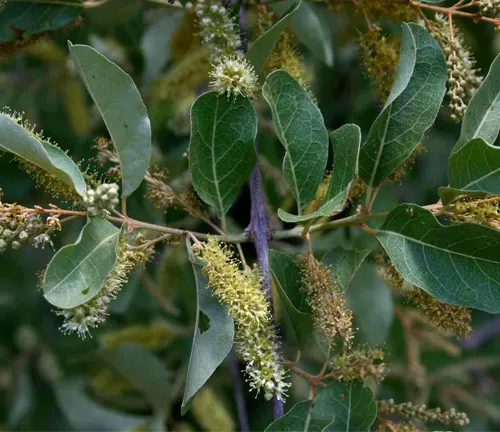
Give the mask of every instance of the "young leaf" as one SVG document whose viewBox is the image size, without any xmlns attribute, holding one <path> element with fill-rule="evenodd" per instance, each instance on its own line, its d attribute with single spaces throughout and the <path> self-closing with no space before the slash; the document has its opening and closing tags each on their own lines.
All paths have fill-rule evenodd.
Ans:
<svg viewBox="0 0 500 432">
<path fill-rule="evenodd" d="M 225 214 L 237 197 L 256 163 L 256 156 L 254 145 L 257 132 L 257 116 L 254 108 L 250 100 L 242 97 L 230 98 L 224 95 L 219 95 L 215 92 L 209 92 L 198 97 L 192 106 L 191 114 L 190 168 L 194 188 L 202 200 L 216 208 L 221 216 Z"/>
<path fill-rule="evenodd" d="M 322 18 L 318 10 L 315 5 L 304 1 L 292 18 L 291 27 L 297 37 L 312 53 L 329 67 L 333 66 L 334 57 L 332 43 L 332 37 L 329 25 Z M 288 5 L 287 1 L 282 3 L 273 3 L 272 6 L 276 12 L 283 13 Z"/>
<path fill-rule="evenodd" d="M 288 26 L 293 16 L 297 11 L 301 4 L 301 0 L 295 0 L 293 3 L 277 22 L 254 42 L 251 45 L 246 56 L 247 60 L 253 65 L 257 74 L 261 73 L 267 58 L 273 49 L 276 43 L 279 39 L 283 30 Z"/>
<path fill-rule="evenodd" d="M 105 219 L 91 218 L 84 227 L 75 243 L 64 246 L 54 255 L 45 272 L 43 286 L 45 298 L 53 305 L 60 308 L 72 308 L 87 302 L 97 294 L 106 278 L 115 266 L 116 260 L 116 249 L 121 231 Z"/>
<path fill-rule="evenodd" d="M 109 132 L 119 158 L 122 172 L 122 196 L 127 197 L 138 188 L 142 181 L 148 168 L 151 154 L 151 128 L 149 119 L 146 109 L 139 92 L 130 76 L 114 63 L 109 60 L 94 49 L 85 45 L 73 45 L 68 41 L 70 54 L 76 68 L 100 112 Z"/>
<path fill-rule="evenodd" d="M 468 143 L 475 138 L 482 138 L 489 144 L 493 145 L 497 137 L 500 130 L 500 55 L 498 55 L 491 65 L 489 72 L 484 81 L 472 98 L 467 107 L 462 124 L 461 133 L 460 137 L 452 151 L 454 153 L 462 149 Z"/>
<path fill-rule="evenodd" d="M 120 374 L 145 396 L 154 408 L 157 416 L 163 419 L 167 412 L 168 402 L 171 398 L 171 390 L 169 377 L 164 365 L 159 359 L 139 345 L 126 343 L 112 348 L 108 348 L 101 352 L 101 356 L 105 362 Z"/>
<path fill-rule="evenodd" d="M 374 423 L 377 412 L 377 406 L 371 391 L 360 383 L 336 383 L 325 388 L 319 388 L 317 396 L 313 401 L 307 400 L 298 403 L 284 416 L 270 424 L 264 432 L 300 431 L 307 432 L 317 431 L 327 432 L 370 431 L 370 426 Z"/>
<path fill-rule="evenodd" d="M 294 258 L 282 252 L 275 250 L 269 250 L 269 262 L 270 268 L 278 289 L 279 294 L 283 302 L 296 336 L 299 347 L 302 349 L 310 342 L 312 333 L 314 329 L 312 321 L 311 312 L 306 299 L 306 295 L 301 288 L 301 271 Z"/>
<path fill-rule="evenodd" d="M 226 357 L 232 349 L 234 337 L 234 321 L 227 313 L 223 306 L 211 294 L 207 286 L 208 282 L 202 272 L 200 262 L 190 253 L 190 259 L 196 279 L 197 299 L 197 315 L 191 353 L 187 375 L 185 391 L 182 403 L 182 413 L 185 414 L 188 410 L 192 399 Z M 209 328 L 201 334 L 199 325 L 201 312 L 209 319 Z"/>
<path fill-rule="evenodd" d="M 86 185 L 81 172 L 78 167 L 68 155 L 55 145 L 39 139 L 15 121 L 8 115 L 4 113 L 0 113 L 0 150 L 13 154 L 35 165 L 53 175 L 63 182 L 73 187 L 78 194 L 83 195 L 86 191 Z"/>
<path fill-rule="evenodd" d="M 57 384 L 55 388 L 55 394 L 58 404 L 71 427 L 75 430 L 86 431 L 107 431 L 111 432 L 131 430 L 149 421 L 149 417 L 141 417 L 123 413 L 100 406 L 91 400 L 86 394 L 84 390 L 84 382 L 77 380 L 66 380 Z"/>
<path fill-rule="evenodd" d="M 435 39 L 423 28 L 416 24 L 409 24 L 403 23 L 403 29 L 399 65 L 391 92 L 383 110 L 372 125 L 366 143 L 361 147 L 360 158 L 360 176 L 369 188 L 376 187 L 399 167 L 412 153 L 420 142 L 425 132 L 433 123 L 437 115 L 446 90 L 447 73 L 445 61 L 442 51 Z"/>
<path fill-rule="evenodd" d="M 278 70 L 268 75 L 263 88 L 263 94 L 271 109 L 275 131 L 286 152 L 283 164 L 284 175 L 291 188 L 297 202 L 299 217 L 303 207 L 309 203 L 315 195 L 317 189 L 322 181 L 328 157 L 328 134 L 320 110 L 300 84 L 289 74 L 283 70 Z"/>
<path fill-rule="evenodd" d="M 403 278 L 412 284 L 423 289 L 433 296 L 446 303 L 475 308 L 492 313 L 500 313 L 500 233 L 485 226 L 465 223 L 457 225 L 447 226 L 441 225 L 432 213 L 425 209 L 412 204 L 405 204 L 397 207 L 389 214 L 376 236 Z"/>
<path fill-rule="evenodd" d="M 470 198 L 482 198 L 488 195 L 484 192 L 474 191 L 468 191 L 447 187 L 440 187 L 438 190 L 438 194 L 444 206 L 454 201 L 461 196 L 466 196 Z"/>
<path fill-rule="evenodd" d="M 322 259 L 322 263 L 329 267 L 332 272 L 342 291 L 346 291 L 353 279 L 357 271 L 370 252 L 368 249 L 358 250 L 347 250 L 342 247 L 336 247 L 324 255 Z"/>
<path fill-rule="evenodd" d="M 345 207 L 351 183 L 358 171 L 358 158 L 361 140 L 361 132 L 359 126 L 352 124 L 347 124 L 334 131 L 330 136 L 333 152 L 333 174 L 326 195 L 320 208 L 314 212 L 301 216 L 296 216 L 282 210 L 278 209 L 278 215 L 284 222 L 299 222 L 308 220 L 323 216 L 329 216 L 342 211 Z"/>
<path fill-rule="evenodd" d="M 13 41 L 17 39 L 20 33 L 25 38 L 37 33 L 42 33 L 48 31 L 56 30 L 72 23 L 81 12 L 81 8 L 68 5 L 64 5 L 38 4 L 30 2 L 22 3 L 19 2 L 7 1 L 0 11 L 0 42 Z"/>
<path fill-rule="evenodd" d="M 357 382 L 351 382 L 347 383 L 335 383 L 326 388 L 319 390 L 313 413 L 319 411 L 326 413 L 334 413 L 334 420 L 321 431 L 326 432 L 344 432 L 355 431 L 360 432 L 364 431 L 368 432 L 371 426 L 374 422 L 377 414 L 377 405 L 370 389 Z"/>
<path fill-rule="evenodd" d="M 494 147 L 486 142 L 481 138 L 475 138 L 466 144 L 459 150 L 453 153 L 449 160 L 448 174 L 450 187 L 470 191 L 478 191 L 493 194 L 500 194 L 500 148 Z"/>
</svg>

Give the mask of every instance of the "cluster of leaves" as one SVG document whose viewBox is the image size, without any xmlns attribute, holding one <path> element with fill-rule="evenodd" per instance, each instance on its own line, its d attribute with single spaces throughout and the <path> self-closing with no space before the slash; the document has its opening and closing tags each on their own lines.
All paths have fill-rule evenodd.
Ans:
<svg viewBox="0 0 500 432">
<path fill-rule="evenodd" d="M 23 50 L 51 67 L 57 63 L 68 89 L 86 88 L 96 109 L 92 115 L 84 97 L 65 99 L 67 105 L 80 104 L 73 129 L 87 145 L 93 138 L 88 127 L 78 128 L 80 114 L 86 124 L 110 136 L 98 142 L 97 165 L 110 169 L 101 176 L 82 169 L 64 150 L 37 132 L 16 113 L 0 112 L 0 150 L 34 175 L 52 201 L 57 193 L 70 204 L 25 207 L 0 201 L 0 235 L 12 230 L 19 237 L 32 220 L 42 218 L 43 230 L 36 234 L 58 231 L 75 220 L 86 219 L 74 241 L 63 239 L 41 277 L 44 298 L 65 319 L 61 329 L 83 335 L 109 333 L 97 341 L 81 342 L 82 349 L 93 346 L 92 360 L 84 373 L 72 364 L 78 355 L 57 356 L 48 337 L 29 328 L 19 327 L 14 345 L 21 355 L 16 367 L 18 398 L 13 402 L 7 426 L 20 426 L 32 403 L 32 358 L 40 375 L 51 387 L 61 413 L 62 430 L 68 425 L 77 430 L 162 429 L 247 430 L 245 401 L 252 413 L 270 405 L 260 399 L 252 404 L 242 389 L 240 369 L 245 369 L 251 381 L 248 387 L 264 391 L 265 399 L 273 399 L 274 422 L 268 413 L 252 420 L 251 429 L 282 430 L 423 430 L 424 422 L 467 426 L 467 415 L 455 409 L 427 408 L 421 401 L 481 411 L 486 418 L 498 422 L 499 415 L 492 407 L 466 396 L 457 382 L 475 387 L 468 374 L 473 369 L 483 374 L 494 365 L 494 358 L 471 358 L 455 364 L 452 371 L 442 358 L 460 356 L 463 349 L 445 333 L 454 330 L 461 335 L 470 331 L 470 308 L 490 313 L 500 313 L 500 157 L 494 144 L 500 131 L 500 56 L 492 64 L 486 78 L 475 81 L 466 104 L 461 98 L 459 112 L 463 114 L 460 135 L 448 157 L 448 184 L 440 184 L 438 202 L 430 205 L 383 205 L 384 188 L 411 161 L 424 136 L 435 122 L 446 94 L 453 97 L 466 97 L 458 91 L 453 75 L 469 57 L 457 54 L 464 41 L 453 42 L 453 27 L 445 27 L 446 33 L 427 17 L 424 25 L 402 22 L 399 54 L 370 20 L 385 15 L 379 0 L 356 2 L 355 12 L 368 17 L 368 36 L 362 37 L 370 73 L 398 58 L 395 72 L 388 68 L 380 85 L 385 103 L 368 127 L 347 122 L 331 130 L 303 75 L 296 73 L 301 61 L 296 49 L 298 42 L 310 50 L 321 67 L 332 67 L 331 27 L 313 5 L 299 1 L 277 3 L 273 13 L 261 6 L 210 4 L 206 0 L 166 8 L 184 9 L 178 30 L 189 48 L 164 47 L 184 40 L 171 29 L 181 16 L 180 10 L 168 14 L 150 26 L 140 41 L 145 62 L 144 88 L 173 88 L 171 69 L 175 69 L 174 81 L 179 84 L 185 74 L 189 88 L 185 101 L 172 101 L 172 94 L 150 95 L 144 104 L 132 68 L 114 51 L 68 42 L 69 58 L 54 40 L 32 45 L 34 39 L 54 29 L 66 32 L 85 9 L 90 23 L 99 20 L 91 16 L 94 8 L 102 15 L 113 1 L 76 2 L 72 5 L 10 2 L 0 11 L 0 46 L 6 54 Z M 390 19 L 416 21 L 415 8 L 422 12 L 426 3 L 398 2 Z M 237 410 L 227 410 L 227 367 L 232 369 Z M 424 350 L 440 350 L 436 370 L 427 371 L 422 362 Z M 185 137 L 175 150 L 162 160 L 163 138 Z M 394 311 L 400 321 L 391 327 L 405 341 L 405 354 L 388 337 Z M 130 1 L 129 19 L 158 10 Z M 244 28 L 251 13 L 268 15 L 253 29 Z M 240 214 L 244 186 L 250 181 L 250 205 Z M 168 61 L 165 51 L 177 52 L 179 58 L 158 80 Z M 259 266 L 251 270 L 246 261 L 254 255 L 247 243 L 254 242 Z M 481 4 L 482 16 L 494 21 L 494 4 Z M 168 176 L 151 169 L 152 158 L 161 165 L 171 165 Z M 208 45 L 208 52 L 191 40 L 193 31 Z M 188 149 L 186 173 L 179 171 L 181 156 Z M 279 412 L 287 392 L 295 403 Z M 150 295 L 140 301 L 136 287 L 143 286 Z M 103 38 L 94 39 L 93 45 L 109 49 Z M 459 11 L 430 4 L 431 11 Z M 220 243 L 234 244 L 239 258 Z M 376 270 L 392 281 L 392 292 Z M 214 91 L 204 91 L 210 74 Z M 259 238 L 268 236 L 263 255 Z M 199 65 L 211 61 L 212 74 Z M 51 330 L 61 318 L 49 317 Z M 264 174 L 264 191 L 255 186 Z M 232 352 L 236 342 L 242 365 Z M 118 315 L 128 326 L 121 331 Z M 467 73 L 476 74 L 471 63 Z"/>
</svg>

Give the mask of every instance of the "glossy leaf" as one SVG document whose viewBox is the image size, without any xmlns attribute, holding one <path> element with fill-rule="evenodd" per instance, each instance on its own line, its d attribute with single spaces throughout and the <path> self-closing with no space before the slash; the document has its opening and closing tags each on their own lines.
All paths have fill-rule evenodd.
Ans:
<svg viewBox="0 0 500 432">
<path fill-rule="evenodd" d="M 56 30 L 72 23 L 81 12 L 81 8 L 65 5 L 38 4 L 27 2 L 21 2 L 7 1 L 0 11 L 0 42 L 13 41 L 17 39 L 20 35 L 25 38 L 34 34 L 49 31 Z"/>
<path fill-rule="evenodd" d="M 145 396 L 154 408 L 157 415 L 163 418 L 167 414 L 168 402 L 171 397 L 171 387 L 169 377 L 164 365 L 159 359 L 139 345 L 133 344 L 121 344 L 119 346 L 108 348 L 101 352 L 101 356 L 108 364 L 128 381 Z"/>
<path fill-rule="evenodd" d="M 295 222 L 306 221 L 317 217 L 333 215 L 341 211 L 345 208 L 351 184 L 358 171 L 358 158 L 361 140 L 361 132 L 358 126 L 353 124 L 347 124 L 334 131 L 330 136 L 332 144 L 333 156 L 333 172 L 331 180 L 323 202 L 318 210 L 302 216 L 293 215 L 280 209 L 278 211 L 278 216 L 286 222 Z"/>
<path fill-rule="evenodd" d="M 185 391 L 182 403 L 182 410 L 184 415 L 189 409 L 191 400 L 224 360 L 232 349 L 234 337 L 234 324 L 233 320 L 207 287 L 208 281 L 202 272 L 200 263 L 192 254 L 190 258 L 195 276 L 197 289 L 197 315 L 191 353 L 187 375 Z M 200 316 L 202 312 L 209 321 L 209 328 L 201 334 L 200 327 Z"/>
<path fill-rule="evenodd" d="M 382 345 L 387 342 L 387 337 L 393 321 L 393 302 L 391 290 L 381 279 L 377 273 L 374 266 L 365 262 L 356 273 L 350 285 L 346 291 L 346 298 L 348 306 L 353 312 L 355 327 L 359 329 L 363 341 L 373 347 Z"/>
<path fill-rule="evenodd" d="M 415 205 L 405 204 L 397 207 L 389 214 L 376 236 L 403 278 L 412 284 L 423 289 L 433 296 L 446 303 L 481 309 L 491 313 L 500 313 L 500 233 L 485 226 L 465 223 L 451 226 L 442 226 L 430 211 Z"/>
<path fill-rule="evenodd" d="M 307 400 L 298 403 L 288 412 L 284 416 L 270 424 L 264 432 L 335 432 L 352 431 L 361 432 L 370 430 L 370 426 L 374 423 L 377 411 L 377 407 L 371 391 L 360 383 L 336 383 L 325 388 L 318 388 L 318 393 L 314 401 Z"/>
<path fill-rule="evenodd" d="M 77 380 L 66 380 L 57 384 L 55 388 L 55 393 L 59 406 L 67 420 L 74 430 L 82 431 L 111 432 L 131 430 L 148 422 L 150 418 L 136 416 L 123 413 L 102 407 L 91 400 L 84 392 L 84 383 Z"/>
<path fill-rule="evenodd" d="M 311 335 L 313 331 L 311 312 L 306 299 L 306 295 L 301 288 L 301 271 L 294 258 L 282 252 L 275 250 L 269 250 L 269 263 L 272 274 L 276 283 L 281 300 L 282 300 L 295 332 L 299 346 L 302 350 L 311 340 Z"/>
<path fill-rule="evenodd" d="M 494 147 L 486 142 L 481 138 L 476 138 L 464 145 L 459 151 L 452 153 L 449 161 L 448 174 L 450 187 L 464 190 L 479 191 L 492 194 L 500 194 L 500 148 Z"/>
<path fill-rule="evenodd" d="M 441 105 L 446 90 L 447 72 L 444 56 L 438 43 L 425 29 L 416 24 L 403 24 L 400 58 L 397 72 L 391 92 L 383 110 L 372 125 L 366 143 L 361 147 L 360 158 L 360 176 L 368 187 L 377 187 L 402 164 L 407 160 L 420 142 L 426 130 L 433 124 Z"/>
<path fill-rule="evenodd" d="M 328 136 L 321 112 L 301 85 L 289 74 L 282 69 L 269 74 L 263 87 L 263 94 L 271 109 L 274 128 L 278 137 L 286 152 L 283 164 L 284 175 L 291 188 L 297 203 L 300 217 L 302 208 L 314 198 L 317 189 L 323 179 L 328 156 Z"/>
<path fill-rule="evenodd" d="M 75 243 L 64 246 L 54 255 L 46 270 L 43 285 L 45 298 L 53 305 L 60 308 L 72 308 L 87 302 L 97 294 L 106 278 L 113 268 L 116 262 L 116 249 L 120 233 L 119 229 L 106 220 L 98 218 L 92 218 L 85 225 Z"/>
<path fill-rule="evenodd" d="M 148 169 L 151 153 L 151 128 L 147 111 L 140 94 L 131 77 L 119 67 L 91 47 L 84 45 L 72 45 L 69 41 L 69 50 L 75 66 L 100 112 L 109 132 L 119 158 L 122 171 L 122 196 L 127 197 L 139 187 Z"/>
<path fill-rule="evenodd" d="M 491 65 L 490 70 L 484 81 L 480 87 L 475 93 L 467 107 L 462 124 L 461 133 L 458 141 L 451 153 L 459 151 L 468 143 L 475 138 L 481 138 L 489 144 L 494 144 L 499 133 L 500 129 L 500 56 L 499 54 Z"/>
<path fill-rule="evenodd" d="M 0 112 L 0 150 L 13 154 L 35 165 L 53 175 L 63 182 L 73 187 L 78 194 L 83 195 L 86 191 L 86 185 L 82 174 L 78 167 L 68 155 L 55 145 L 39 139 L 28 131 L 6 114 Z"/>
<path fill-rule="evenodd" d="M 237 197 L 256 163 L 256 156 L 254 145 L 257 132 L 257 116 L 252 103 L 247 97 L 229 98 L 225 95 L 218 95 L 215 91 L 198 96 L 191 109 L 190 170 L 192 174 L 193 186 L 202 200 L 216 208 L 220 215 L 225 214 Z"/>
<path fill-rule="evenodd" d="M 301 4 L 301 0 L 296 0 L 272 27 L 269 29 L 254 42 L 251 45 L 246 56 L 247 60 L 253 65 L 257 74 L 261 73 L 267 59 L 281 35 L 284 29 L 289 25 L 292 18 L 299 8 Z"/>
<path fill-rule="evenodd" d="M 368 432 L 371 426 L 374 422 L 377 414 L 377 406 L 372 393 L 369 388 L 364 387 L 362 383 L 356 382 L 348 383 L 336 383 L 326 388 L 320 389 L 315 406 L 314 411 L 333 412 L 334 416 L 333 422 L 326 426 L 322 432 L 344 432 L 355 431 L 360 432 L 364 431 Z"/>
<path fill-rule="evenodd" d="M 340 287 L 344 291 L 346 291 L 353 279 L 357 271 L 370 252 L 371 251 L 366 249 L 360 250 L 347 250 L 340 246 L 333 249 L 325 254 L 322 259 L 322 263 L 329 267 Z"/>
<path fill-rule="evenodd" d="M 321 11 L 313 4 L 305 1 L 301 3 L 300 7 L 293 16 L 291 23 L 291 28 L 302 43 L 318 58 L 328 66 L 333 66 L 334 56 L 332 44 L 332 35 L 327 22 L 320 17 Z M 272 6 L 274 10 L 280 13 L 285 12 L 289 2 L 273 3 Z"/>
</svg>

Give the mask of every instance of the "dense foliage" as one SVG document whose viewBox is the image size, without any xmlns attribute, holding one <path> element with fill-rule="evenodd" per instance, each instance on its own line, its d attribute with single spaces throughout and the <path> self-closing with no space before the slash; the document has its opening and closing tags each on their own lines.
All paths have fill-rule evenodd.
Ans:
<svg viewBox="0 0 500 432">
<path fill-rule="evenodd" d="M 0 147 L 0 428 L 8 430 L 348 431 L 493 430 L 500 427 L 498 345 L 500 301 L 500 149 L 495 145 L 500 131 L 500 56 L 495 58 L 500 17 L 500 0 L 343 0 L 303 1 L 30 0 L 0 1 Z"/>
</svg>

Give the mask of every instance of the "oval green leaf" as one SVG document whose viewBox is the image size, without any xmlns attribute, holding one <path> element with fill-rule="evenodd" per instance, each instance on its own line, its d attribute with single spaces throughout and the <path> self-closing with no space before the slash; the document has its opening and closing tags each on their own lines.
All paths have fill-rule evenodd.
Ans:
<svg viewBox="0 0 500 432">
<path fill-rule="evenodd" d="M 448 174 L 450 187 L 467 191 L 476 191 L 494 194 L 500 194 L 500 148 L 491 145 L 481 138 L 476 138 L 465 144 L 459 151 L 452 153 L 449 161 Z"/>
<path fill-rule="evenodd" d="M 273 123 L 277 135 L 286 152 L 283 164 L 284 175 L 291 188 L 297 202 L 299 217 L 303 207 L 309 203 L 314 197 L 317 189 L 323 179 L 328 156 L 328 135 L 321 112 L 305 90 L 290 74 L 283 70 L 278 70 L 268 75 L 263 88 L 263 94 L 272 111 Z"/>
<path fill-rule="evenodd" d="M 405 204 L 397 207 L 389 214 L 376 236 L 403 278 L 412 284 L 417 286 L 445 303 L 476 308 L 492 313 L 500 313 L 500 233 L 485 226 L 465 223 L 451 226 L 442 226 L 432 213 L 425 209 L 412 204 Z"/>
<path fill-rule="evenodd" d="M 407 160 L 420 142 L 426 130 L 433 124 L 441 105 L 446 90 L 447 72 L 444 56 L 438 43 L 425 29 L 418 25 L 404 23 L 403 27 L 400 57 L 396 77 L 388 99 L 383 110 L 372 125 L 366 143 L 361 147 L 360 158 L 360 176 L 369 188 L 378 186 L 403 163 Z"/>
<path fill-rule="evenodd" d="M 297 11 L 301 4 L 301 0 L 296 0 L 288 9 L 277 22 L 254 42 L 251 45 L 246 56 L 247 60 L 253 65 L 257 74 L 260 74 L 270 53 L 279 39 L 283 31 L 289 24 L 293 16 Z"/>
<path fill-rule="evenodd" d="M 452 151 L 452 153 L 459 151 L 468 143 L 475 138 L 482 138 L 489 144 L 494 144 L 499 133 L 500 129 L 500 55 L 498 55 L 492 63 L 489 72 L 484 81 L 472 98 L 467 107 L 462 124 L 460 137 Z"/>
<path fill-rule="evenodd" d="M 257 116 L 253 105 L 249 99 L 241 97 L 235 98 L 229 98 L 225 95 L 220 95 L 215 92 L 208 92 L 198 97 L 192 106 L 191 112 L 190 168 L 194 188 L 202 200 L 217 209 L 220 215 L 224 215 L 228 210 L 241 191 L 256 163 L 256 155 L 254 144 L 257 133 Z"/>
<path fill-rule="evenodd" d="M 185 414 L 189 409 L 191 400 L 225 359 L 233 347 L 234 335 L 234 322 L 225 309 L 211 293 L 207 287 L 208 282 L 202 271 L 202 264 L 193 256 L 190 250 L 190 259 L 196 279 L 197 301 L 197 313 L 191 353 L 186 380 L 186 385 L 182 405 L 182 413 Z M 209 321 L 209 328 L 202 333 L 200 329 L 200 316 L 202 312 Z"/>
<path fill-rule="evenodd" d="M 370 252 L 368 249 L 358 250 L 347 250 L 341 246 L 334 248 L 323 256 L 322 263 L 329 267 L 333 274 L 334 278 L 338 283 L 341 289 L 345 292 L 351 283 L 356 273 L 363 262 Z"/>
<path fill-rule="evenodd" d="M 91 299 L 99 292 L 105 279 L 115 266 L 116 260 L 116 249 L 121 231 L 108 221 L 98 218 L 92 218 L 85 225 L 75 243 L 64 246 L 53 257 L 46 270 L 43 283 L 44 295 L 48 302 L 55 306 L 63 309 L 75 307 L 85 303 Z"/>
<path fill-rule="evenodd" d="M 333 174 L 326 194 L 323 203 L 319 209 L 311 213 L 301 216 L 293 215 L 280 209 L 278 211 L 278 215 L 284 222 L 299 222 L 308 220 L 323 216 L 330 216 L 342 211 L 346 206 L 348 195 L 352 181 L 358 172 L 358 158 L 361 140 L 361 132 L 359 126 L 352 124 L 347 124 L 332 132 L 330 136 L 333 153 Z"/>
<path fill-rule="evenodd" d="M 42 141 L 26 130 L 23 126 L 19 124 L 8 115 L 4 113 L 0 113 L 0 150 L 13 154 L 35 165 L 53 175 L 66 184 L 72 186 L 79 195 L 83 195 L 86 191 L 86 185 L 82 174 L 78 167 L 66 153 L 53 144 L 46 141 Z"/>
<path fill-rule="evenodd" d="M 122 171 L 122 196 L 127 197 L 137 189 L 143 180 L 149 165 L 151 153 L 151 126 L 147 111 L 140 94 L 131 77 L 119 67 L 91 47 L 84 45 L 73 45 L 68 41 L 71 57 L 80 76 L 100 112 L 109 132 L 119 158 Z"/>
</svg>

